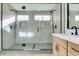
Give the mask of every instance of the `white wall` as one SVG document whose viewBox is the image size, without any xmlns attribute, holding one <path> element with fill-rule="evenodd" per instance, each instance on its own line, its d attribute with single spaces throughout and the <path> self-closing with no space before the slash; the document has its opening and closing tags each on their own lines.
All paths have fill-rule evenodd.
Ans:
<svg viewBox="0 0 79 59">
<path fill-rule="evenodd" d="M 12 30 L 9 32 L 3 29 L 3 49 L 7 49 L 14 45 L 15 44 L 14 33 L 14 29 L 10 29 Z M 8 19 L 15 16 L 15 13 L 12 11 L 10 11 L 11 6 L 8 4 L 3 4 L 3 20 L 8 20 Z M 14 23 L 9 24 L 13 26 L 14 26 Z M 13 19 L 14 18 L 12 18 L 12 19 Z M 9 26 L 9 25 L 8 24 L 8 26 Z"/>
<path fill-rule="evenodd" d="M 54 29 L 54 33 L 60 33 L 60 19 L 61 21 L 60 16 L 60 4 L 57 4 L 54 9 L 57 11 L 53 11 L 53 19 Z M 54 27 L 57 26 L 57 28 Z"/>
<path fill-rule="evenodd" d="M 62 7 L 62 33 L 65 33 L 65 4 L 63 2 Z"/>
<path fill-rule="evenodd" d="M 0 4 L 0 52 L 1 50 L 1 2 Z"/>
<path fill-rule="evenodd" d="M 17 35 L 16 40 L 17 38 L 16 42 L 19 43 L 51 43 L 51 38 L 50 38 L 52 31 L 52 27 L 50 21 L 44 22 L 34 21 L 34 17 L 35 13 L 37 15 L 50 15 L 50 12 L 45 11 L 41 11 L 41 12 L 36 11 L 34 12 L 18 12 L 16 13 L 21 15 L 25 14 L 30 16 L 30 21 L 26 21 L 25 23 L 27 24 L 22 26 L 24 26 L 24 29 L 23 30 L 19 29 L 21 30 L 17 30 L 16 35 Z M 25 38 L 27 37 L 23 38 L 19 37 L 18 34 L 19 31 L 32 32 L 34 32 L 34 37 L 30 38 Z M 41 27 L 40 32 L 37 32 L 37 27 L 41 26 L 39 27 Z M 15 28 L 20 29 L 18 27 L 19 25 L 17 21 L 17 27 Z"/>
<path fill-rule="evenodd" d="M 62 18 L 62 33 L 71 33 L 73 31 L 68 29 L 67 28 L 67 4 L 66 3 L 62 3 L 62 10 L 61 8 L 62 12 L 62 16 L 61 14 Z M 54 22 L 53 23 L 59 26 L 58 27 L 58 28 L 53 30 L 56 32 L 54 33 L 60 33 L 60 19 L 61 21 L 60 16 L 60 5 L 57 5 L 56 12 L 55 10 L 53 14 L 54 20 L 53 18 Z"/>
</svg>

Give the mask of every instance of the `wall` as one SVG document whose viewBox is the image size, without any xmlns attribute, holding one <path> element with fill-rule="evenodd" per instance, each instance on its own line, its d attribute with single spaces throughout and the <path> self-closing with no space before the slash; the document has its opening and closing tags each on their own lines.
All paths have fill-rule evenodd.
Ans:
<svg viewBox="0 0 79 59">
<path fill-rule="evenodd" d="M 60 20 L 62 21 L 61 27 L 62 27 L 62 33 L 70 33 L 69 31 L 71 31 L 72 32 L 73 30 L 69 30 L 69 29 L 67 29 L 67 4 L 66 3 L 63 3 L 61 4 L 61 7 L 60 7 L 60 5 L 57 5 L 57 8 L 55 8 L 56 9 L 56 11 L 54 11 L 54 13 L 53 13 L 53 20 L 55 21 L 53 23 L 54 23 L 54 25 L 56 24 L 56 25 L 58 25 L 58 28 L 57 29 L 54 29 L 54 31 L 55 33 L 60 33 L 61 31 L 60 31 Z M 60 8 L 61 8 L 61 13 L 60 13 Z M 62 19 L 59 18 L 61 17 Z M 62 15 L 60 16 L 60 14 Z M 56 17 L 56 16 L 58 16 Z M 61 13 L 62 13 L 62 14 Z"/>
<path fill-rule="evenodd" d="M 61 32 L 60 23 L 61 19 L 60 18 L 60 4 L 57 4 L 54 9 L 57 11 L 53 11 L 53 21 L 54 29 L 54 33 L 60 33 Z M 56 29 L 55 27 L 56 25 Z"/>
<path fill-rule="evenodd" d="M 63 2 L 62 7 L 62 33 L 65 33 L 65 4 Z"/>
<path fill-rule="evenodd" d="M 31 12 L 17 12 L 17 15 L 24 15 L 22 14 L 29 15 L 30 16 L 30 20 L 28 21 L 26 21 L 26 25 L 22 25 L 24 26 L 24 29 L 22 30 L 18 30 L 20 28 L 18 27 L 19 25 L 17 21 L 17 28 L 16 26 L 17 30 L 16 35 L 17 37 L 16 38 L 16 42 L 19 43 L 51 43 L 51 39 L 50 38 L 52 31 L 52 27 L 50 21 L 45 22 L 43 21 L 44 22 L 34 21 L 34 15 L 50 15 L 50 12 L 44 11 L 34 11 L 36 12 L 33 11 Z M 23 38 L 19 37 L 18 34 L 19 31 L 30 32 L 28 31 L 34 32 L 34 37 L 30 38 L 25 38 L 27 37 Z M 40 32 L 37 32 L 37 27 L 39 27 L 40 25 L 41 30 L 40 28 Z"/>
<path fill-rule="evenodd" d="M 10 23 L 12 24 L 8 24 L 8 25 L 3 28 L 3 41 L 3 49 L 7 49 L 14 45 L 15 44 L 14 33 L 14 28 L 12 29 L 11 30 L 10 26 L 14 26 L 14 23 Z M 9 10 L 13 8 L 9 5 L 11 4 L 3 4 L 3 21 L 7 20 L 14 20 L 15 18 L 15 13 L 12 11 Z M 10 28 L 10 32 L 9 32 L 6 30 L 4 28 L 8 27 L 7 26 Z M 7 23 L 6 21 L 4 24 Z M 14 17 L 14 18 L 13 19 L 13 17 Z M 10 21 L 8 21 L 8 22 L 9 22 Z"/>
<path fill-rule="evenodd" d="M 1 50 L 1 2 L 0 4 L 0 52 Z"/>
</svg>

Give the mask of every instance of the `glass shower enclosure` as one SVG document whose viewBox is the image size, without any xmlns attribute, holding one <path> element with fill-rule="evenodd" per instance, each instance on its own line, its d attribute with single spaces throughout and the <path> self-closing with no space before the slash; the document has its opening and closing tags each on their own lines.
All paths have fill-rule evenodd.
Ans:
<svg viewBox="0 0 79 59">
<path fill-rule="evenodd" d="M 51 34 L 53 32 L 52 28 L 52 24 L 53 16 L 52 18 L 53 13 L 51 11 L 48 7 L 49 7 L 57 4 L 22 4 L 18 3 L 14 4 L 4 3 L 3 6 L 3 21 L 2 19 L 3 27 L 2 25 L 3 29 L 3 49 L 6 50 L 10 49 L 11 50 L 17 50 L 15 49 L 20 50 L 52 50 L 52 44 L 51 37 L 52 39 Z M 39 9 L 37 8 L 38 6 L 39 8 Z M 46 10 L 43 9 L 45 8 Z M 40 6 L 42 7 L 39 7 Z"/>
</svg>

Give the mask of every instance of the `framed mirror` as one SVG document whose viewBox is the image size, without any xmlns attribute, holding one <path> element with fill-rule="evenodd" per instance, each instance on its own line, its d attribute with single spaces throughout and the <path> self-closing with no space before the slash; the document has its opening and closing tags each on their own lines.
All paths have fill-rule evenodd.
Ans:
<svg viewBox="0 0 79 59">
<path fill-rule="evenodd" d="M 74 26 L 76 26 L 79 30 L 79 4 L 77 3 L 68 3 L 67 6 L 67 28 L 70 29 Z"/>
</svg>

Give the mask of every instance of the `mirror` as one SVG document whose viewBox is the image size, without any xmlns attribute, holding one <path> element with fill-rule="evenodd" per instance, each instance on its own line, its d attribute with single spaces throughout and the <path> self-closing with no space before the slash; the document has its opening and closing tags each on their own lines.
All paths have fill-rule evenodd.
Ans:
<svg viewBox="0 0 79 59">
<path fill-rule="evenodd" d="M 73 3 L 68 3 L 67 6 L 67 28 L 70 29 L 74 26 L 76 26 L 79 30 L 79 4 Z"/>
</svg>

